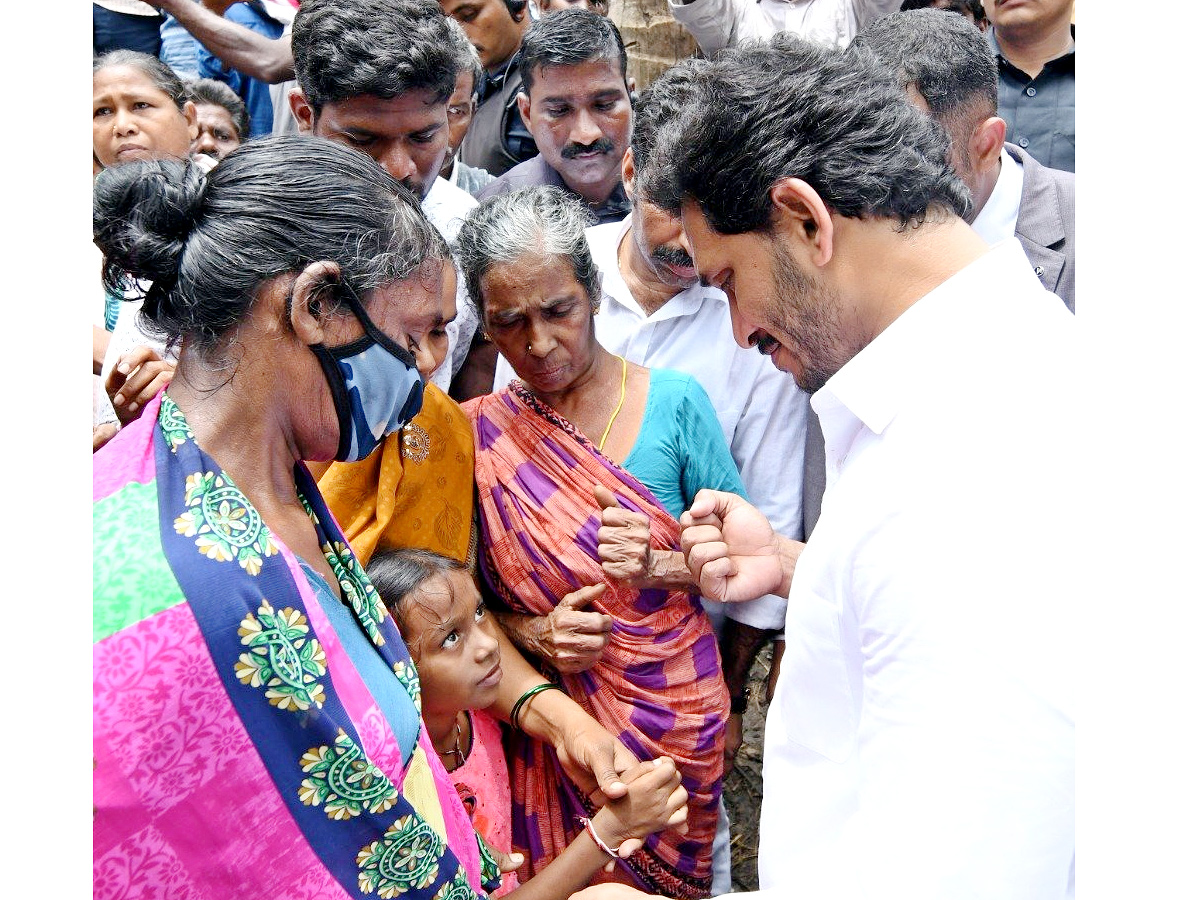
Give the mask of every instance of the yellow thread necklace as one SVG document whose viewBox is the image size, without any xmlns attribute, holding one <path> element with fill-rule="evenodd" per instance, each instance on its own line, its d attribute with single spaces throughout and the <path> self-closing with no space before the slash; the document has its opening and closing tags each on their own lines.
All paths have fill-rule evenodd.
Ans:
<svg viewBox="0 0 1200 900">
<path fill-rule="evenodd" d="M 620 394 L 619 401 L 611 416 L 598 444 L 598 449 L 603 452 L 606 440 L 615 421 L 623 406 L 625 400 L 626 392 L 627 360 L 621 356 L 622 372 Z"/>
</svg>

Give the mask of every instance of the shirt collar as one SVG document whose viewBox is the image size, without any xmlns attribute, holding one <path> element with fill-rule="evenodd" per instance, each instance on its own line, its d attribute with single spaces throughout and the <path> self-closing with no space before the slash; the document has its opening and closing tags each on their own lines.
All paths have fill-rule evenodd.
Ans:
<svg viewBox="0 0 1200 900">
<path fill-rule="evenodd" d="M 1000 172 L 992 191 L 984 205 L 972 223 L 972 228 L 991 246 L 1014 234 L 1021 201 L 1023 185 L 1023 168 L 1020 162 L 1011 156 L 1002 148 L 999 156 Z"/>
<path fill-rule="evenodd" d="M 662 320 L 693 315 L 707 302 L 717 302 L 727 305 L 727 298 L 723 291 L 714 287 L 701 285 L 698 281 L 679 292 L 648 317 L 633 297 L 620 271 L 618 250 L 621 242 L 632 227 L 631 213 L 618 223 L 602 224 L 589 228 L 589 245 L 595 262 L 602 275 L 602 294 L 620 306 L 647 320 Z"/>
<path fill-rule="evenodd" d="M 1040 287 L 1017 238 L 1007 238 L 918 300 L 837 372 L 810 400 L 820 419 L 828 459 L 845 459 L 855 438 L 863 427 L 878 435 L 892 422 L 905 400 L 931 378 L 946 377 L 943 364 L 955 339 L 970 332 L 964 321 L 975 315 L 973 298 L 1011 290 L 1028 290 L 1028 279 L 1019 284 L 1025 274 Z"/>
<path fill-rule="evenodd" d="M 595 208 L 584 202 L 585 207 L 591 212 L 596 219 L 608 218 L 613 219 L 616 213 L 628 216 L 631 209 L 631 204 L 626 195 L 622 181 L 618 180 L 617 184 L 605 201 Z M 579 196 L 566 185 L 559 172 L 550 165 L 544 156 L 540 152 L 535 158 L 542 170 L 540 183 L 558 187 L 575 196 Z"/>
<path fill-rule="evenodd" d="M 518 49 L 505 63 L 497 68 L 495 74 L 489 73 L 485 70 L 485 76 L 478 92 L 478 103 L 482 104 L 491 96 L 501 90 L 514 70 L 519 72 L 520 62 L 520 50 Z"/>
<path fill-rule="evenodd" d="M 1004 55 L 995 36 L 994 26 L 989 26 L 986 36 L 992 51 L 996 58 L 1011 68 L 1018 69 Z M 1061 60 L 1072 59 L 1072 66 L 1075 52 L 1075 26 L 1073 23 L 1070 28 L 1071 34 L 1071 44 L 1069 49 L 1061 55 L 1052 60 L 1047 61 L 1046 66 L 1050 66 Z"/>
</svg>

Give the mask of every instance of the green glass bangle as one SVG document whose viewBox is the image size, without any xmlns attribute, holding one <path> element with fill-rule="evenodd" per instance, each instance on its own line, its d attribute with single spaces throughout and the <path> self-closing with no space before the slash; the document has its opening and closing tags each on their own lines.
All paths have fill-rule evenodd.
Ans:
<svg viewBox="0 0 1200 900">
<path fill-rule="evenodd" d="M 526 703 L 534 696 L 546 690 L 564 690 L 558 685 L 547 682 L 533 687 L 520 696 L 513 706 L 509 718 L 512 725 L 519 728 L 518 719 L 518 714 Z"/>
</svg>

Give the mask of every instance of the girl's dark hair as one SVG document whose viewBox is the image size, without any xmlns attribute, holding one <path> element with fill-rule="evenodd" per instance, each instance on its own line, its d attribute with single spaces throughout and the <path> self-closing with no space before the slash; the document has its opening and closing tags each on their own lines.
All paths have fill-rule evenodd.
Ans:
<svg viewBox="0 0 1200 900">
<path fill-rule="evenodd" d="M 431 578 L 457 571 L 467 571 L 467 566 L 458 560 L 423 549 L 403 548 L 376 552 L 366 567 L 366 572 L 384 604 L 396 622 L 407 644 L 410 639 L 405 618 L 409 602 L 418 588 Z"/>
<path fill-rule="evenodd" d="M 450 259 L 446 243 L 424 215 L 415 196 L 368 157 L 332 141 L 308 136 L 268 137 L 242 145 L 206 176 L 191 162 L 164 160 L 137 162 L 106 169 L 95 178 L 93 214 L 94 241 L 105 255 L 104 284 L 119 294 L 133 277 L 141 282 L 143 328 L 170 341 L 184 337 L 203 354 L 213 351 L 226 333 L 245 317 L 263 283 L 279 275 L 298 272 L 313 261 L 330 260 L 340 265 L 339 282 L 329 288 L 329 298 L 338 306 L 350 292 L 365 301 L 371 290 L 409 278 L 428 259 Z"/>
<path fill-rule="evenodd" d="M 177 108 L 182 110 L 185 102 L 189 99 L 184 83 L 172 69 L 158 58 L 142 52 L 125 49 L 113 50 L 93 59 L 93 75 L 105 68 L 124 65 L 138 69 L 146 75 L 156 87 L 171 98 Z"/>
</svg>

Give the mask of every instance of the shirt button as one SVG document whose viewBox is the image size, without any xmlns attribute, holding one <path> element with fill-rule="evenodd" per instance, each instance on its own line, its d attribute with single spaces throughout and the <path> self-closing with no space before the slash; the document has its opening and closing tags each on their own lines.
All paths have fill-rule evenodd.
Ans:
<svg viewBox="0 0 1200 900">
<path fill-rule="evenodd" d="M 1026 88 L 1025 92 L 1027 96 L 1031 97 L 1035 96 L 1037 92 L 1034 87 L 1031 86 Z"/>
<path fill-rule="evenodd" d="M 1019 146 L 1023 149 L 1028 147 L 1029 143 L 1028 139 L 1024 138 L 1020 138 L 1017 142 Z"/>
</svg>

